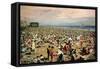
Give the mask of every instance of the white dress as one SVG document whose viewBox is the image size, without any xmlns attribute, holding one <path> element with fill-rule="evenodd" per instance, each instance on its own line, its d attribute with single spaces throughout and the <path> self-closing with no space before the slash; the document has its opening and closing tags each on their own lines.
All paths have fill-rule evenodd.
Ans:
<svg viewBox="0 0 100 69">
<path fill-rule="evenodd" d="M 35 42 L 33 40 L 32 45 L 32 50 L 35 50 Z"/>
</svg>

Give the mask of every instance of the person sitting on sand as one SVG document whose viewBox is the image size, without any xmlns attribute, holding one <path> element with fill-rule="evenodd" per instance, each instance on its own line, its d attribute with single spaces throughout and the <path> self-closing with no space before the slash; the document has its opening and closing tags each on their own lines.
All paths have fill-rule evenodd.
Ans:
<svg viewBox="0 0 100 69">
<path fill-rule="evenodd" d="M 61 62 L 64 61 L 64 56 L 62 55 L 64 55 L 62 51 L 59 49 L 58 50 L 58 57 L 57 62 Z"/>
<path fill-rule="evenodd" d="M 65 42 L 65 44 L 63 48 L 64 53 L 66 54 L 70 54 L 70 50 L 71 48 L 69 44 Z"/>
<path fill-rule="evenodd" d="M 40 61 L 41 63 L 44 62 L 44 56 L 41 54 L 39 58 L 40 58 Z"/>
</svg>

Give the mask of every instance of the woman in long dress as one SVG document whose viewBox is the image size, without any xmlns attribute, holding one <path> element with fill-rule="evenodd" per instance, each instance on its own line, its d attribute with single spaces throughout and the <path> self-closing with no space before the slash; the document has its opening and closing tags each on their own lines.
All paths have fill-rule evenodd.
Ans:
<svg viewBox="0 0 100 69">
<path fill-rule="evenodd" d="M 32 40 L 32 51 L 35 51 L 35 42 L 36 41 Z"/>
</svg>

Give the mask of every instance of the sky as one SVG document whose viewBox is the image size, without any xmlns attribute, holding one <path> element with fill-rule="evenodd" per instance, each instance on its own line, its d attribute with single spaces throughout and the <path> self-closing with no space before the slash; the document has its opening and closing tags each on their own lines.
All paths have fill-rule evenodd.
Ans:
<svg viewBox="0 0 100 69">
<path fill-rule="evenodd" d="M 93 25 L 94 27 L 95 23 L 95 10 L 91 9 L 86 9 L 72 8 L 64 8 L 50 7 L 33 6 L 21 6 L 20 13 L 21 11 L 20 17 L 21 15 L 21 20 L 29 22 L 39 22 L 40 25 L 55 25 L 62 26 L 60 25 L 64 26 L 77 25 Z"/>
</svg>

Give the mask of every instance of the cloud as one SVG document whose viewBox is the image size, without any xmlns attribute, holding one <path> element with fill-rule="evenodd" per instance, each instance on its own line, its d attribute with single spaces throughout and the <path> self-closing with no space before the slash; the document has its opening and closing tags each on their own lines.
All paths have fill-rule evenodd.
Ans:
<svg viewBox="0 0 100 69">
<path fill-rule="evenodd" d="M 94 19 L 95 15 L 95 10 L 91 9 L 82 9 L 68 8 L 61 8 L 51 7 L 47 7 L 33 6 L 21 6 L 21 12 L 20 10 L 21 14 L 21 20 L 26 20 L 30 22 L 31 21 L 36 21 L 41 23 L 42 24 L 50 24 L 48 23 L 52 24 L 56 23 L 54 24 L 58 24 L 63 23 L 61 24 L 66 23 L 75 23 L 81 20 L 84 21 L 84 19 L 88 18 L 92 18 L 93 17 Z"/>
</svg>

